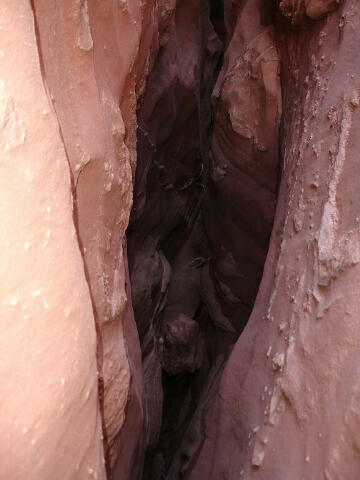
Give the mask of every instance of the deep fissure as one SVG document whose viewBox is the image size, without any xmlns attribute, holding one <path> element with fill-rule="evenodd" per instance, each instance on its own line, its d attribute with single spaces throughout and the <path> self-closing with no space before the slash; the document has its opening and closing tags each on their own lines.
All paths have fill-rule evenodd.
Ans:
<svg viewBox="0 0 360 480">
<path fill-rule="evenodd" d="M 3 478 L 37 480 L 186 480 L 357 479 L 359 470 L 359 317 L 360 247 L 358 134 L 360 121 L 359 47 L 360 4 L 355 0 L 122 0 L 4 1 L 0 9 L 1 185 L 1 296 L 2 448 L 1 469 Z"/>
<path fill-rule="evenodd" d="M 144 437 L 147 448 L 143 478 L 158 480 L 162 478 L 186 478 L 202 442 L 204 417 L 216 390 L 220 375 L 233 346 L 244 327 L 250 314 L 260 281 L 273 220 L 277 183 L 277 133 L 269 132 L 262 138 L 237 128 L 237 119 L 232 118 L 225 92 L 230 89 L 230 97 L 238 86 L 231 84 L 231 77 L 249 65 L 233 62 L 227 51 L 234 35 L 233 17 L 237 12 L 226 12 L 223 2 L 205 0 L 195 3 L 180 2 L 176 9 L 169 39 L 158 55 L 138 107 L 138 128 L 137 167 L 134 191 L 134 203 L 127 235 L 133 306 L 141 344 L 144 381 Z M 260 199 L 255 208 L 250 204 L 254 201 L 253 184 L 260 188 Z M 256 178 L 257 169 L 263 168 L 265 156 L 265 171 Z M 234 151 L 239 157 L 239 162 L 234 164 Z M 259 55 L 254 45 L 250 52 Z"/>
</svg>

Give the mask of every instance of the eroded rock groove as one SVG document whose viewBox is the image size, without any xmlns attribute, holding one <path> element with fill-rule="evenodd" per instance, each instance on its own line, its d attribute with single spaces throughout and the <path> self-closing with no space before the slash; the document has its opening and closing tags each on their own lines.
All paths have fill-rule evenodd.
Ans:
<svg viewBox="0 0 360 480">
<path fill-rule="evenodd" d="M 280 117 L 279 60 L 271 28 L 261 26 L 253 39 L 245 19 L 236 25 L 232 22 L 237 13 L 219 1 L 190 1 L 177 4 L 167 43 L 159 52 L 138 107 L 138 155 L 132 214 L 128 231 L 128 245 L 133 305 L 141 343 L 144 380 L 144 433 L 147 450 L 144 479 L 186 478 L 204 438 L 203 421 L 212 399 L 224 365 L 249 316 L 257 292 L 267 251 L 275 207 L 278 161 L 278 128 Z"/>
<path fill-rule="evenodd" d="M 284 480 L 354 480 L 359 477 L 360 385 L 360 295 L 359 137 L 360 113 L 359 0 L 61 0 L 3 0 L 0 10 L 0 371 L 2 380 L 0 426 L 1 478 L 12 480 Z"/>
</svg>

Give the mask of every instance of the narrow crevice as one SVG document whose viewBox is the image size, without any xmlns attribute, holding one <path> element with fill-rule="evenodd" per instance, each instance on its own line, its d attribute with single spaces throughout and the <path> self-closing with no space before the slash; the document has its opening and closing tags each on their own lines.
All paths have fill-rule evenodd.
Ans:
<svg viewBox="0 0 360 480">
<path fill-rule="evenodd" d="M 202 0 L 198 2 L 179 2 L 175 12 L 169 40 L 159 53 L 138 108 L 138 159 L 134 191 L 134 203 L 127 235 L 133 306 L 141 344 L 144 381 L 144 440 L 147 446 L 143 479 L 149 480 L 187 479 L 205 437 L 205 417 L 213 399 L 225 364 L 250 315 L 260 281 L 270 236 L 276 195 L 277 163 L 273 164 L 272 148 L 256 137 L 252 138 L 235 131 L 223 93 L 239 62 L 231 67 L 231 76 L 223 72 L 225 55 L 234 31 L 227 18 L 224 2 L 216 0 Z M 272 202 L 271 207 L 246 212 L 253 200 L 254 191 L 247 200 L 248 180 L 260 189 L 261 202 Z M 262 178 L 256 178 L 254 172 L 262 158 L 270 158 Z M 250 166 L 244 168 L 239 162 L 243 157 Z M 237 199 L 231 199 L 236 191 Z"/>
</svg>

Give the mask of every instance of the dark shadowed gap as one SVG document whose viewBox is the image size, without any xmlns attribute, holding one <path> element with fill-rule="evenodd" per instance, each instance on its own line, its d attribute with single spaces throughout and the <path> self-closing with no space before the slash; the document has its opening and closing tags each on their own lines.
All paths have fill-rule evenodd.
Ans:
<svg viewBox="0 0 360 480">
<path fill-rule="evenodd" d="M 191 0 L 178 3 L 168 41 L 160 50 L 143 96 L 138 105 L 138 156 L 134 192 L 134 203 L 127 235 L 133 307 L 141 344 L 144 381 L 144 441 L 147 446 L 143 480 L 169 480 L 186 479 L 199 450 L 204 432 L 204 418 L 214 395 L 226 361 L 250 314 L 260 280 L 265 256 L 255 265 L 247 258 L 246 270 L 257 270 L 250 288 L 240 271 L 230 272 L 228 252 L 222 253 L 226 243 L 237 242 L 235 228 L 228 239 L 220 221 L 224 214 L 219 210 L 224 193 L 218 189 L 212 146 L 214 126 L 217 121 L 217 135 L 221 135 L 221 117 L 214 118 L 213 90 L 221 70 L 225 47 L 229 42 L 226 23 L 233 25 L 225 15 L 224 2 L 219 0 Z M 266 252 L 270 233 L 268 225 L 261 240 Z M 257 228 L 261 230 L 261 219 L 256 219 Z M 230 184 L 232 195 L 236 191 Z"/>
</svg>

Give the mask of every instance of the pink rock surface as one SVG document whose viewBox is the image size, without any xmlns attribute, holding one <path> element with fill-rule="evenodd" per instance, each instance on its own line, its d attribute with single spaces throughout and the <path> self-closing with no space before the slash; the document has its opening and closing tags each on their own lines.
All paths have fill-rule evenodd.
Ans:
<svg viewBox="0 0 360 480">
<path fill-rule="evenodd" d="M 130 397 L 138 414 L 132 426 L 134 446 L 140 441 L 142 424 L 141 385 L 141 369 L 133 367 L 139 363 L 139 350 L 136 330 L 131 326 L 134 320 L 127 305 L 126 276 L 125 233 L 132 203 L 132 179 L 136 164 L 136 113 L 137 89 L 143 90 L 151 56 L 157 50 L 157 10 L 151 2 L 144 6 L 138 1 L 122 2 L 66 1 L 54 9 L 52 4 L 42 0 L 34 2 L 34 10 L 38 31 L 39 47 L 45 80 L 53 101 L 70 166 L 75 203 L 75 220 L 91 294 L 98 331 L 98 361 L 100 373 L 100 397 L 103 419 L 106 453 L 111 466 L 116 460 L 118 445 L 117 438 L 124 421 L 125 409 L 129 396 L 131 370 L 134 377 L 133 386 L 137 384 L 137 393 Z M 125 346 L 124 331 L 128 333 L 130 349 Z"/>
<path fill-rule="evenodd" d="M 353 433 L 358 428 L 359 414 L 357 402 L 358 394 L 358 322 L 359 300 L 355 292 L 359 274 L 357 193 L 356 136 L 359 119 L 358 63 L 351 54 L 355 44 L 359 13 L 356 2 L 347 1 L 341 10 L 331 13 L 326 19 L 308 25 L 306 30 L 279 28 L 278 37 L 283 63 L 282 78 L 284 111 L 281 146 L 283 160 L 276 218 L 262 282 L 250 320 L 235 347 L 223 375 L 218 394 L 207 420 L 204 444 L 190 478 L 196 479 L 206 475 L 210 478 L 305 478 L 357 478 L 359 470 L 358 439 Z"/>
<path fill-rule="evenodd" d="M 22 175 L 9 192 L 9 184 L 2 191 L 9 221 L 26 200 L 29 206 L 15 226 L 27 231 L 29 239 L 22 241 L 22 233 L 13 248 L 10 235 L 17 236 L 13 227 L 4 227 L 4 245 L 2 267 L 5 273 L 10 267 L 12 255 L 18 255 L 19 248 L 27 262 L 37 262 L 41 281 L 28 277 L 31 271 L 14 268 L 14 282 L 2 290 L 6 311 L 19 321 L 20 327 L 11 336 L 4 326 L 3 340 L 13 348 L 29 336 L 30 321 L 24 322 L 22 318 L 34 318 L 31 309 L 42 311 L 31 323 L 34 340 L 24 352 L 25 356 L 39 350 L 35 363 L 43 362 L 42 369 L 19 359 L 19 375 L 28 374 L 25 384 L 34 389 L 34 395 L 45 395 L 42 403 L 19 393 L 19 401 L 29 402 L 27 413 L 21 419 L 19 404 L 16 418 L 9 414 L 9 419 L 29 444 L 29 455 L 25 451 L 23 460 L 13 461 L 26 471 L 36 446 L 47 438 L 44 432 L 35 435 L 31 430 L 38 421 L 35 405 L 44 405 L 44 418 L 40 427 L 54 431 L 48 438 L 47 457 L 38 462 L 42 470 L 34 469 L 32 478 L 79 478 L 104 476 L 103 456 L 100 436 L 102 423 L 106 458 L 110 469 L 115 463 L 118 451 L 123 452 L 116 468 L 128 479 L 130 470 L 142 465 L 142 377 L 138 337 L 128 296 L 125 232 L 132 203 L 132 180 L 136 164 L 136 104 L 138 92 L 143 92 L 147 75 L 160 41 L 165 43 L 167 27 L 173 7 L 172 2 L 142 4 L 138 1 L 123 2 L 67 1 L 56 4 L 35 0 L 30 7 L 27 2 L 2 7 L 4 48 L 1 64 L 5 70 L 2 99 L 4 143 L 1 181 L 6 181 L 21 157 L 26 157 L 28 164 L 18 168 Z M 119 436 L 128 402 L 131 438 L 122 441 Z M 43 376 L 48 368 L 52 369 L 49 383 L 35 387 L 35 374 Z M 50 315 L 55 326 L 39 328 Z M 11 473 L 11 461 L 7 478 L 23 478 L 22 474 Z M 15 202 L 16 192 L 25 189 L 27 193 Z M 41 339 L 49 343 L 45 354 L 40 346 Z M 49 466 L 50 455 L 60 455 Z M 54 410 L 54 423 L 53 427 L 48 418 Z M 64 454 L 61 443 L 55 447 L 58 438 L 66 447 Z M 56 346 L 49 352 L 57 332 Z M 4 377 L 9 367 L 4 359 Z M 99 393 L 97 389 L 97 367 L 99 371 Z M 18 118 L 17 105 L 24 114 Z M 36 98 L 32 110 L 28 102 Z M 10 385 L 5 404 L 10 401 Z M 24 92 L 21 83 L 30 85 Z M 1 452 L 6 459 L 8 454 L 5 448 Z M 65 456 L 71 454 L 75 457 L 71 461 Z M 46 171 L 51 173 L 46 181 Z M 64 231 L 59 240 L 61 227 Z"/>
<path fill-rule="evenodd" d="M 44 85 L 41 73 L 32 12 L 29 2 L 20 0 L 16 2 L 3 2 L 0 11 L 0 39 L 1 49 L 0 72 L 0 120 L 1 124 L 0 195 L 1 223 L 0 236 L 1 294 L 0 371 L 2 379 L 0 429 L 1 435 L 0 458 L 2 478 L 21 480 L 27 478 L 36 480 L 48 478 L 54 479 L 105 478 L 97 381 L 96 348 L 95 328 L 91 300 L 73 220 L 73 202 L 68 163 L 56 116 Z"/>
<path fill-rule="evenodd" d="M 259 287 L 275 212 L 278 176 L 278 134 L 281 115 L 280 58 L 275 42 L 275 33 L 272 26 L 263 27 L 260 20 L 259 1 L 250 1 L 244 6 L 234 29 L 228 31 L 228 45 L 225 51 L 223 65 L 212 94 L 214 125 L 211 139 L 209 177 L 203 209 L 205 227 L 212 249 L 218 295 L 223 311 L 236 331 L 240 332 L 248 318 Z"/>
<path fill-rule="evenodd" d="M 0 426 L 0 477 L 13 480 L 72 479 L 178 480 L 293 479 L 357 480 L 360 471 L 359 296 L 360 269 L 358 139 L 360 96 L 358 48 L 360 11 L 357 0 L 199 1 L 81 0 L 4 2 L 0 9 L 0 225 L 0 371 L 2 379 Z M 126 239 L 134 192 L 134 207 Z"/>
</svg>

